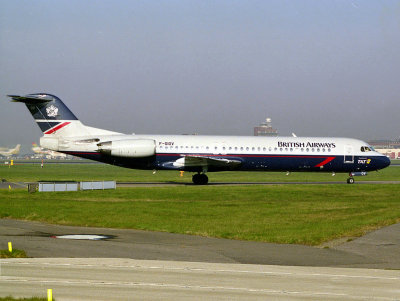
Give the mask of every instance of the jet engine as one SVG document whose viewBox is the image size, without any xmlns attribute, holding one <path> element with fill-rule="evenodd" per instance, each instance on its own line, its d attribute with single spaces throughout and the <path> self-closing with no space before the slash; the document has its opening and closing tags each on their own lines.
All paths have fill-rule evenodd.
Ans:
<svg viewBox="0 0 400 301">
<path fill-rule="evenodd" d="M 155 155 L 156 144 L 155 140 L 147 139 L 131 139 L 127 140 L 121 140 L 102 142 L 97 144 L 99 152 L 106 155 L 114 156 L 118 157 L 137 158 L 149 157 Z"/>
</svg>

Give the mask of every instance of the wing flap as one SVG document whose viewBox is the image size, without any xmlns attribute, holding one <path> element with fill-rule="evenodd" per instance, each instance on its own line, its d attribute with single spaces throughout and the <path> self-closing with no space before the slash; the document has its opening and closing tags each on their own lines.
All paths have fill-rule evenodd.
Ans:
<svg viewBox="0 0 400 301">
<path fill-rule="evenodd" d="M 243 163 L 239 160 L 220 158 L 209 157 L 201 156 L 194 156 L 188 155 L 190 156 L 184 156 L 173 163 L 173 166 L 181 168 L 186 167 L 216 167 L 233 168 Z"/>
</svg>

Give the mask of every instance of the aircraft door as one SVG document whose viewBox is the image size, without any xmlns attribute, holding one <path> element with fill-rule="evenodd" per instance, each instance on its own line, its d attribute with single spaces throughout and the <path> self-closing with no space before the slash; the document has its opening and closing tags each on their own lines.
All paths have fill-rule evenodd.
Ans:
<svg viewBox="0 0 400 301">
<path fill-rule="evenodd" d="M 344 163 L 354 163 L 354 157 L 353 146 L 351 145 L 345 145 L 344 156 Z"/>
</svg>

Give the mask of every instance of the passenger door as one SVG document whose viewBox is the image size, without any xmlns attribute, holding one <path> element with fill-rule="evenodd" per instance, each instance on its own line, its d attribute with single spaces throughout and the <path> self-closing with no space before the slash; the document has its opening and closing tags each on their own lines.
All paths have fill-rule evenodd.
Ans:
<svg viewBox="0 0 400 301">
<path fill-rule="evenodd" d="M 353 146 L 351 145 L 345 145 L 344 153 L 344 163 L 354 163 L 354 157 Z"/>
</svg>

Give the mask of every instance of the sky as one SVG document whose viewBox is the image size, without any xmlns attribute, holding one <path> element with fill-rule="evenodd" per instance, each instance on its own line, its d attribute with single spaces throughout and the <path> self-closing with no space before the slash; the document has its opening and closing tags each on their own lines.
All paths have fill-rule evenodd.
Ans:
<svg viewBox="0 0 400 301">
<path fill-rule="evenodd" d="M 192 133 L 212 135 L 253 135 L 253 128 L 270 116 L 280 135 L 319 136 L 351 137 L 365 140 L 383 138 L 398 139 L 400 135 L 399 119 L 400 107 L 400 1 L 352 0 L 333 0 L 219 1 L 143 1 L 38 0 L 34 1 L 0 0 L 0 146 L 12 146 L 21 142 L 27 151 L 31 142 L 37 142 L 42 134 L 23 104 L 8 102 L 7 94 L 51 93 L 58 96 L 84 124 L 129 134 L 175 134 Z"/>
</svg>

